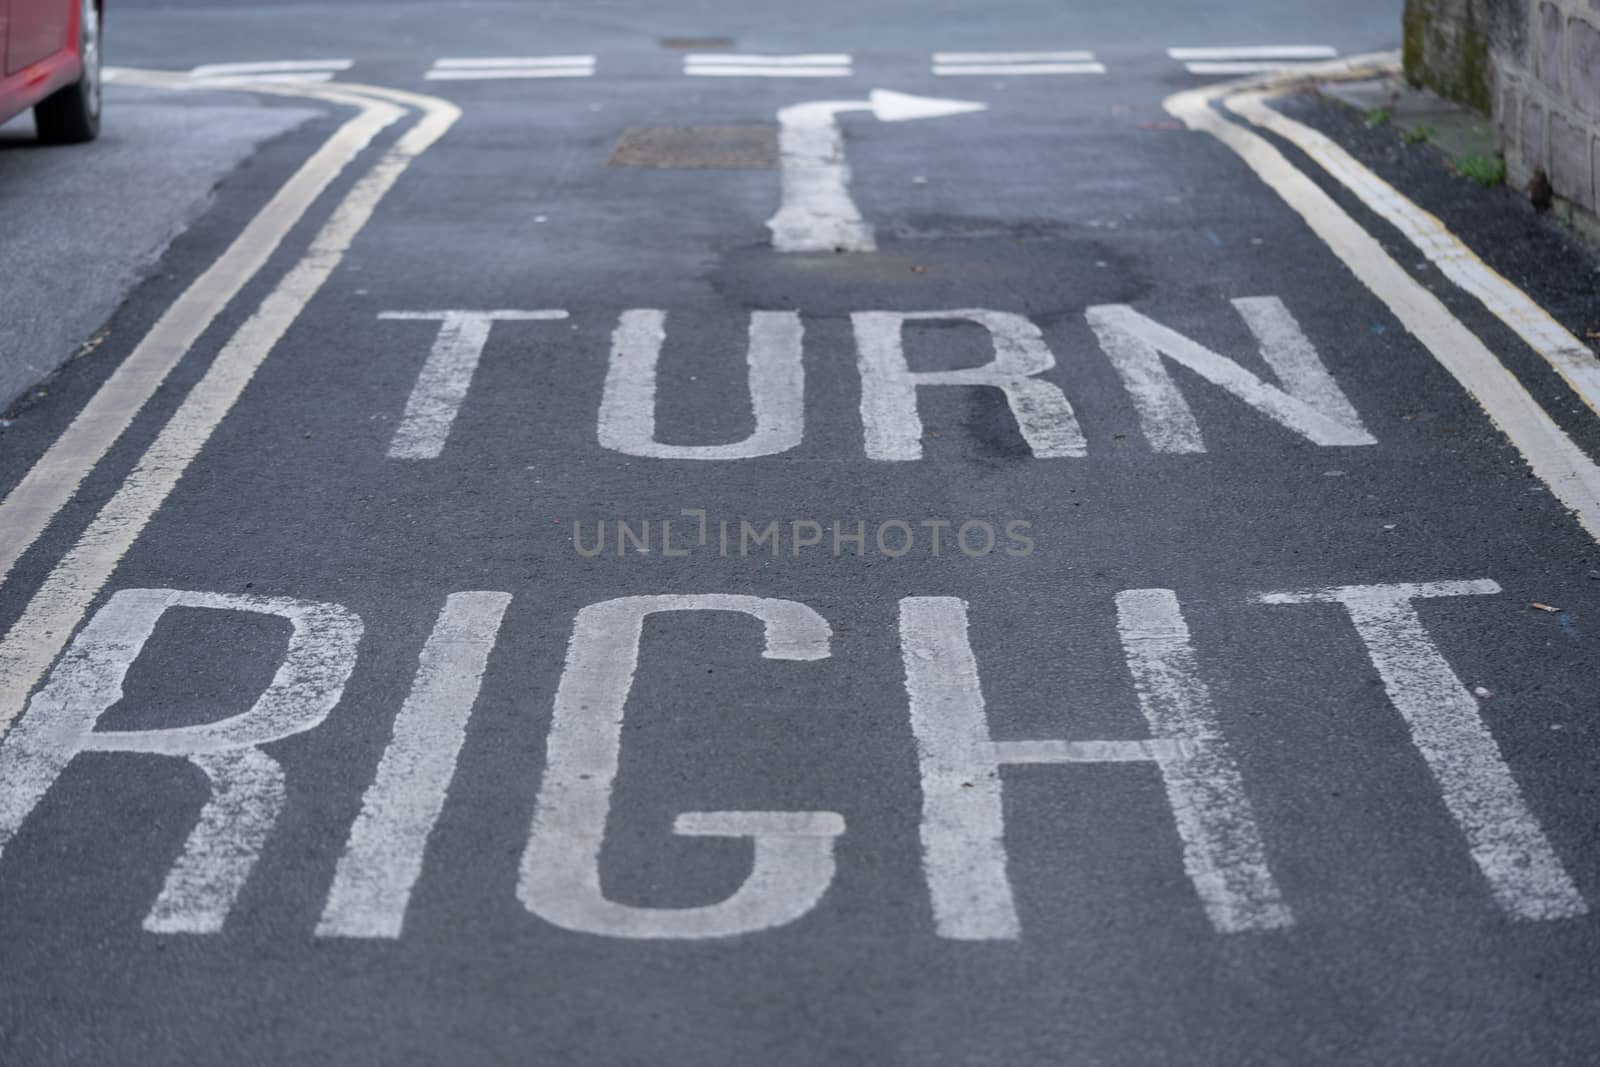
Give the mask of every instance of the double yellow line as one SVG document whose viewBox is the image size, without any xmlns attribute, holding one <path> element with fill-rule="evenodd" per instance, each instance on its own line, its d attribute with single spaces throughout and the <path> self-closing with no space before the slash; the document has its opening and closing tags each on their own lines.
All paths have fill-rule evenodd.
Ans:
<svg viewBox="0 0 1600 1067">
<path fill-rule="evenodd" d="M 1265 137 L 1228 119 L 1215 104 L 1294 145 L 1411 242 L 1453 282 L 1478 299 L 1541 356 L 1593 410 L 1600 413 L 1600 359 L 1522 291 L 1483 262 L 1436 217 L 1417 206 L 1325 136 L 1268 106 L 1268 99 L 1314 80 L 1369 77 L 1396 71 L 1395 55 L 1354 58 L 1177 94 L 1165 100 L 1165 109 L 1192 129 L 1209 133 L 1228 147 L 1283 200 L 1456 379 L 1525 459 L 1537 477 L 1569 508 L 1590 536 L 1600 542 L 1600 468 L 1557 424 L 1483 342 L 1385 251 L 1379 242 Z"/>
<path fill-rule="evenodd" d="M 357 109 L 261 208 L 226 250 L 170 306 L 63 433 L 0 504 L 0 584 L 40 536 L 212 322 L 261 271 L 291 231 L 330 186 L 368 148 L 379 133 L 411 114 L 416 121 L 389 146 L 341 199 L 301 257 L 229 339 L 108 502 L 51 572 L 0 643 L 0 737 L 6 732 L 115 569 L 272 350 L 336 268 L 385 195 L 414 160 L 442 137 L 461 115 L 456 106 L 435 97 L 351 83 L 295 85 L 243 82 L 229 89 L 308 98 Z M 116 83 L 178 90 L 192 87 L 185 77 L 158 71 L 115 70 Z"/>
</svg>

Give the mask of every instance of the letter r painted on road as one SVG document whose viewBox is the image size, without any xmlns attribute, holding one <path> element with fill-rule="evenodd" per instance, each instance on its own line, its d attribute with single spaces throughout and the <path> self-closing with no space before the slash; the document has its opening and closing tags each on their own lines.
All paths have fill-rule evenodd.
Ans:
<svg viewBox="0 0 1600 1067">
<path fill-rule="evenodd" d="M 1007 869 L 1001 772 L 1006 765 L 1147 762 L 1159 768 L 1182 842 L 1184 867 L 1215 930 L 1225 933 L 1287 928 L 1293 920 L 1266 862 L 1264 846 L 1239 774 L 1227 750 L 1175 596 L 1166 589 L 1124 591 L 1117 598 L 1119 629 L 1139 702 L 1153 736 L 1147 740 L 1087 741 L 994 741 L 991 736 L 975 657 L 969 640 L 966 602 L 950 597 L 911 597 L 900 601 L 900 624 L 905 680 L 920 766 L 923 797 L 921 832 L 925 872 L 939 936 L 959 940 L 1017 939 L 1021 932 Z"/>
<path fill-rule="evenodd" d="M 832 812 L 758 811 L 689 812 L 678 815 L 672 830 L 681 836 L 750 837 L 755 848 L 751 873 L 737 891 L 717 904 L 683 908 L 652 908 L 624 905 L 607 899 L 601 888 L 599 860 L 619 764 L 624 709 L 633 685 L 645 617 L 660 612 L 738 612 L 765 624 L 765 659 L 816 661 L 830 656 L 831 629 L 819 614 L 799 602 L 744 595 L 627 596 L 590 605 L 578 613 L 556 697 L 543 778 L 517 893 L 529 910 L 564 929 L 625 938 L 696 939 L 733 936 L 779 926 L 800 919 L 816 905 L 835 877 L 834 841 L 845 830 L 842 817 Z"/>
<path fill-rule="evenodd" d="M 870 311 L 853 313 L 862 389 L 860 405 L 867 457 L 875 460 L 902 461 L 922 459 L 923 426 L 917 407 L 917 388 L 931 386 L 977 386 L 1001 389 L 1030 452 L 1038 458 L 1084 457 L 1088 447 L 1068 399 L 1059 387 L 1037 376 L 1055 367 L 1055 360 L 1037 326 L 1023 316 L 1011 312 L 971 309 L 927 312 Z M 905 322 L 965 320 L 983 326 L 990 335 L 995 356 L 986 365 L 958 370 L 911 372 L 902 342 Z"/>
<path fill-rule="evenodd" d="M 135 589 L 116 592 L 77 635 L 0 748 L 0 850 L 7 845 L 68 764 L 80 752 L 146 753 L 187 759 L 210 779 L 211 795 L 143 926 L 154 933 L 211 933 L 220 931 L 278 818 L 285 799 L 284 771 L 260 746 L 319 726 L 340 699 L 355 662 L 363 627 L 358 617 L 336 604 L 163 589 Z M 95 732 L 96 721 L 123 697 L 123 682 L 164 613 L 172 607 L 251 612 L 282 617 L 293 625 L 286 653 L 270 684 L 247 711 L 206 724 L 135 731 Z"/>
</svg>

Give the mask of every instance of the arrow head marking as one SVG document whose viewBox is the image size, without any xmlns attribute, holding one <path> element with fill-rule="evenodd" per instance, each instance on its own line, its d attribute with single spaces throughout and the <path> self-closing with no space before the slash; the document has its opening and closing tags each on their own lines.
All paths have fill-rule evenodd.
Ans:
<svg viewBox="0 0 1600 1067">
<path fill-rule="evenodd" d="M 987 104 L 974 102 L 924 97 L 887 90 L 873 90 L 870 95 L 870 104 L 875 115 L 880 121 L 893 122 L 940 117 L 986 110 Z"/>
</svg>

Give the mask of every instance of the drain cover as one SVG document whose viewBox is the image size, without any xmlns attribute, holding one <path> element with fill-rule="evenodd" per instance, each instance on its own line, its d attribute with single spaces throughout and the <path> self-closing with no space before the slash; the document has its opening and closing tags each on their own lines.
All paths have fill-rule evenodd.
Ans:
<svg viewBox="0 0 1600 1067">
<path fill-rule="evenodd" d="M 709 127 L 654 127 L 626 129 L 618 140 L 607 162 L 609 166 L 673 169 L 775 169 L 779 162 L 777 129 L 770 126 L 743 126 Z"/>
<path fill-rule="evenodd" d="M 706 51 L 731 50 L 736 42 L 730 37 L 667 37 L 659 39 L 659 45 L 665 49 L 679 51 Z"/>
</svg>

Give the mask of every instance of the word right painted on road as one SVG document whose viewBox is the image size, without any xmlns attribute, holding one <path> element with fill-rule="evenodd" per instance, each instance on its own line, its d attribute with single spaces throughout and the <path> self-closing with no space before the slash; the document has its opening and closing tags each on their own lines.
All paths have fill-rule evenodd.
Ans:
<svg viewBox="0 0 1600 1067">
<path fill-rule="evenodd" d="M 1017 312 L 976 308 L 923 311 L 859 311 L 851 314 L 861 387 L 859 410 L 866 459 L 889 462 L 920 461 L 927 434 L 917 404 L 922 390 L 951 387 L 991 389 L 1001 394 L 1030 456 L 1039 459 L 1083 458 L 1090 446 L 1066 392 L 1046 375 L 1058 365 L 1039 325 Z M 1358 447 L 1377 443 L 1284 302 L 1275 296 L 1232 300 L 1276 381 L 1269 381 L 1238 362 L 1125 304 L 1089 307 L 1086 320 L 1130 397 L 1144 438 L 1157 454 L 1190 454 L 1208 451 L 1200 424 L 1169 368 L 1179 366 L 1315 446 Z M 601 447 L 631 456 L 668 460 L 727 461 L 777 455 L 800 447 L 805 437 L 804 323 L 799 311 L 755 311 L 750 314 L 746 359 L 753 431 L 742 440 L 712 444 L 666 443 L 657 436 L 658 369 L 667 339 L 668 312 L 661 308 L 622 311 L 615 329 L 597 417 L 597 439 Z M 495 322 L 567 319 L 566 310 L 455 310 L 384 311 L 380 319 L 439 322 L 430 354 L 421 368 L 387 453 L 395 459 L 433 459 L 442 454 Z M 963 322 L 981 327 L 988 337 L 987 362 L 956 370 L 913 371 L 904 340 L 908 328 Z"/>
<path fill-rule="evenodd" d="M 167 589 L 123 589 L 111 597 L 79 632 L 0 748 L 0 856 L 80 753 L 155 755 L 187 761 L 206 776 L 209 794 L 143 923 L 154 934 L 208 934 L 223 931 L 285 808 L 290 772 L 265 746 L 313 731 L 336 711 L 357 664 L 364 624 L 349 608 L 325 602 Z M 1146 730 L 1133 737 L 996 739 L 968 626 L 972 605 L 949 596 L 908 596 L 899 601 L 899 636 L 909 732 L 920 774 L 922 868 L 935 933 L 955 941 L 1010 941 L 1024 936 L 1016 898 L 1041 889 L 1014 885 L 1006 827 L 1004 770 L 1013 766 L 1113 764 L 1154 769 L 1168 804 L 1197 906 L 1220 935 L 1283 930 L 1297 920 L 1274 874 L 1269 851 L 1175 591 L 1149 587 L 1115 594 L 1117 637 Z M 723 899 L 674 908 L 628 904 L 607 895 L 601 868 L 629 717 L 647 713 L 634 689 L 646 624 L 693 628 L 704 613 L 742 615 L 762 625 L 762 658 L 809 664 L 832 658 L 833 624 L 804 602 L 729 592 L 615 597 L 582 607 L 574 621 L 547 735 L 543 771 L 514 892 L 530 914 L 569 931 L 616 938 L 691 940 L 749 935 L 794 923 L 817 909 L 834 885 L 845 818 L 831 810 L 729 810 L 678 812 L 669 819 L 674 835 L 748 841 L 751 863 L 742 883 Z M 1258 594 L 1255 604 L 1342 607 L 1428 769 L 1496 908 L 1515 921 L 1551 921 L 1584 915 L 1588 907 L 1527 803 L 1472 697 L 1415 613 L 1417 600 L 1496 594 L 1495 582 L 1482 580 L 1351 586 Z M 401 937 L 435 828 L 449 798 L 470 718 L 512 594 L 469 590 L 445 600 L 336 866 L 316 934 L 328 938 L 391 939 Z M 287 621 L 292 631 L 271 681 L 248 709 L 213 723 L 140 730 L 99 730 L 96 723 L 124 698 L 124 681 L 165 614 L 175 609 L 262 615 Z"/>
</svg>

